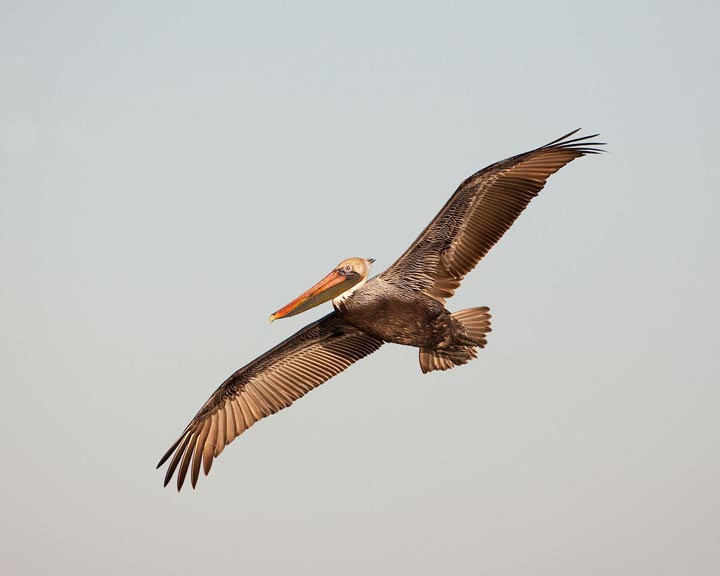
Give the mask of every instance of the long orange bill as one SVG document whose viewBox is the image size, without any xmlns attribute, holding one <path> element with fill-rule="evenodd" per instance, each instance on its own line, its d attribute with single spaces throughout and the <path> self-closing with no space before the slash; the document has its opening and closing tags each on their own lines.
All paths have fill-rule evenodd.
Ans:
<svg viewBox="0 0 720 576">
<path fill-rule="evenodd" d="M 292 316 L 298 314 L 327 301 L 341 294 L 358 282 L 359 278 L 355 278 L 341 274 L 338 270 L 334 270 L 311 288 L 277 311 L 270 316 L 270 323 L 277 319 Z"/>
</svg>

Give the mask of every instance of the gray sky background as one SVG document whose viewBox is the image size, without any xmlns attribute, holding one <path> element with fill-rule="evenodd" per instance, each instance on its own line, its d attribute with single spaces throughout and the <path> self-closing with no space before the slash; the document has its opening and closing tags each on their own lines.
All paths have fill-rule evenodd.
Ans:
<svg viewBox="0 0 720 576">
<path fill-rule="evenodd" d="M 550 2 L 214 2 L 0 2 L 0 357 L 3 454 L 0 571 L 4 574 L 288 574 L 699 575 L 720 573 L 720 423 L 718 294 L 720 98 L 717 2 Z M 233 371 L 328 310 L 330 305 L 270 326 L 267 316 L 349 256 L 376 257 L 375 273 L 390 265 L 434 215 L 464 177 L 488 164 L 547 142 L 579 126 L 608 142 L 610 154 L 580 159 L 562 170 L 462 286 L 450 309 L 489 304 L 495 328 L 476 362 L 449 372 L 421 375 L 416 350 L 389 345 L 284 411 L 258 424 L 228 447 L 196 491 L 165 489 L 154 465 L 212 391 Z"/>
</svg>

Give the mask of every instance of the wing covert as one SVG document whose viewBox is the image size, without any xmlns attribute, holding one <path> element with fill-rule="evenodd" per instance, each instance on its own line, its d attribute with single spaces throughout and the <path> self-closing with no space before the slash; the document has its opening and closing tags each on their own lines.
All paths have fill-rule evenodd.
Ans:
<svg viewBox="0 0 720 576">
<path fill-rule="evenodd" d="M 166 486 L 177 470 L 177 489 L 181 489 L 188 472 L 190 471 L 192 487 L 196 486 L 201 467 L 207 476 L 214 461 L 228 444 L 257 421 L 286 407 L 305 394 L 344 370 L 358 360 L 377 350 L 384 342 L 344 322 L 334 312 L 307 326 L 233 374 L 216 390 L 159 462 L 158 467 L 170 460 L 165 479 Z"/>
<path fill-rule="evenodd" d="M 442 303 L 452 296 L 466 274 L 471 271 L 514 222 L 529 203 L 545 185 L 547 178 L 575 158 L 602 152 L 601 144 L 590 140 L 598 135 L 570 138 L 579 131 L 576 130 L 544 146 L 493 164 L 469 177 L 461 184 L 442 209 L 401 257 L 380 276 L 387 281 L 425 292 Z"/>
</svg>

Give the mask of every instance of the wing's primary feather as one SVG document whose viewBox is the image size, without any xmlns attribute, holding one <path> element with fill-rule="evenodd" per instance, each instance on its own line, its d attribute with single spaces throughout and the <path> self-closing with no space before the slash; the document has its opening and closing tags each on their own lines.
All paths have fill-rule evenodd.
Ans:
<svg viewBox="0 0 720 576">
<path fill-rule="evenodd" d="M 504 160 L 487 167 L 466 179 L 416 240 L 394 264 L 380 275 L 384 280 L 426 293 L 442 303 L 452 296 L 466 274 L 470 272 L 507 230 L 533 198 L 540 192 L 549 176 L 574 159 L 584 155 L 603 152 L 602 143 L 590 141 L 598 135 L 570 138 L 579 131 L 576 130 L 542 147 Z"/>
<path fill-rule="evenodd" d="M 165 479 L 166 486 L 177 470 L 177 489 L 181 489 L 189 470 L 192 486 L 196 486 L 202 462 L 205 475 L 209 473 L 213 461 L 232 440 L 259 420 L 284 408 L 313 389 L 344 370 L 358 360 L 377 350 L 384 342 L 347 324 L 333 312 L 323 318 L 309 325 L 230 376 L 213 394 L 159 462 L 158 468 L 170 459 Z"/>
</svg>

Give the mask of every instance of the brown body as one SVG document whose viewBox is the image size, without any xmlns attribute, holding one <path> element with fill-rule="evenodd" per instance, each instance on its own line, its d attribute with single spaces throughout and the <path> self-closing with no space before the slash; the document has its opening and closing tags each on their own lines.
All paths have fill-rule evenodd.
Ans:
<svg viewBox="0 0 720 576">
<path fill-rule="evenodd" d="M 368 279 L 372 259 L 351 258 L 342 262 L 317 284 L 271 315 L 270 320 L 296 315 L 332 298 L 335 311 L 310 324 L 233 374 L 218 388 L 163 457 L 158 466 L 170 460 L 165 480 L 166 486 L 177 470 L 177 485 L 180 490 L 189 471 L 194 488 L 201 468 L 208 473 L 214 460 L 232 440 L 263 417 L 278 411 L 388 342 L 417 347 L 422 371 L 445 370 L 464 364 L 477 356 L 477 349 L 485 346 L 490 326 L 489 308 L 483 306 L 450 313 L 445 306 L 446 299 L 452 296 L 464 277 L 500 238 L 543 187 L 548 177 L 573 159 L 601 151 L 587 138 L 572 138 L 573 132 L 549 144 L 491 165 L 465 180 L 421 234 L 392 266 L 376 277 Z"/>
<path fill-rule="evenodd" d="M 421 292 L 397 289 L 380 278 L 376 277 L 336 306 L 337 313 L 345 321 L 363 331 L 387 342 L 418 347 L 445 347 L 453 339 L 454 325 L 449 313 L 442 304 Z"/>
<path fill-rule="evenodd" d="M 476 357 L 476 348 L 485 346 L 487 333 L 491 331 L 489 308 L 481 307 L 453 313 L 447 310 L 441 301 L 402 283 L 396 284 L 380 275 L 373 278 L 342 300 L 333 300 L 336 312 L 341 319 L 356 328 L 383 341 L 420 348 L 420 363 L 422 371 L 443 370 L 463 364 Z"/>
</svg>

